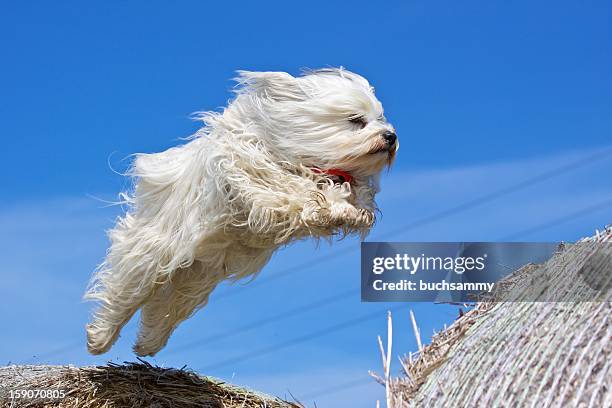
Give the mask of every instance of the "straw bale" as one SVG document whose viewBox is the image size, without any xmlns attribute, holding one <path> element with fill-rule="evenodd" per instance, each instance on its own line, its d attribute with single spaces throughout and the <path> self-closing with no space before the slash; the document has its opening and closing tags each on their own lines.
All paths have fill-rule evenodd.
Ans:
<svg viewBox="0 0 612 408">
<path fill-rule="evenodd" d="M 469 311 L 463 314 L 450 326 L 433 337 L 431 343 L 423 346 L 422 350 L 401 359 L 404 375 L 390 380 L 392 392 L 391 408 L 418 407 L 612 407 L 612 312 L 612 228 L 607 228 L 604 232 L 571 245 L 566 245 L 544 265 L 528 265 L 518 270 L 499 286 L 499 291 L 493 296 L 475 303 Z"/>
<path fill-rule="evenodd" d="M 126 363 L 121 365 L 110 363 L 105 366 L 87 367 L 59 366 L 8 366 L 0 368 L 0 407 L 18 407 L 22 408 L 45 407 L 71 408 L 82 407 L 92 408 L 145 407 L 163 408 L 167 407 L 236 408 L 295 408 L 299 405 L 243 388 L 231 385 L 210 377 L 202 377 L 189 370 L 155 367 L 142 360 L 137 363 Z"/>
</svg>

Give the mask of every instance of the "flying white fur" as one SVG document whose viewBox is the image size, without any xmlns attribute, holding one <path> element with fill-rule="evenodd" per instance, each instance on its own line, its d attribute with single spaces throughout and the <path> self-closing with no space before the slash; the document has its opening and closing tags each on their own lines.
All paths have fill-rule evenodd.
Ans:
<svg viewBox="0 0 612 408">
<path fill-rule="evenodd" d="M 176 326 L 207 303 L 209 295 L 221 281 L 238 279 L 257 274 L 277 248 L 304 237 L 324 238 L 351 233 L 366 234 L 374 223 L 379 174 L 386 165 L 390 165 L 398 148 L 393 127 L 387 122 L 373 89 L 363 77 L 342 68 L 311 71 L 297 78 L 283 72 L 239 72 L 237 95 L 221 113 L 209 112 L 198 114 L 204 125 L 186 144 L 153 154 L 138 154 L 130 172 L 135 184 L 134 192 L 121 195 L 130 208 L 109 233 L 111 244 L 105 260 L 95 272 L 84 298 L 100 302 L 87 328 L 88 348 L 93 355 L 106 352 L 116 340 L 122 327 L 141 308 L 140 328 L 134 351 L 139 355 L 153 355 L 163 348 Z M 348 181 L 329 169 L 337 169 L 353 178 Z"/>
</svg>

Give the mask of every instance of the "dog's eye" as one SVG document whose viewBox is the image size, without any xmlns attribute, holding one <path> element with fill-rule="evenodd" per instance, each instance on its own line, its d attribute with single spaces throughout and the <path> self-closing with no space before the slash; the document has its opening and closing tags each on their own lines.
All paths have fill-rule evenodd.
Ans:
<svg viewBox="0 0 612 408">
<path fill-rule="evenodd" d="M 366 127 L 368 123 L 365 117 L 361 116 L 357 116 L 349 119 L 350 122 L 358 126 L 359 126 L 360 129 L 362 129 Z"/>
</svg>

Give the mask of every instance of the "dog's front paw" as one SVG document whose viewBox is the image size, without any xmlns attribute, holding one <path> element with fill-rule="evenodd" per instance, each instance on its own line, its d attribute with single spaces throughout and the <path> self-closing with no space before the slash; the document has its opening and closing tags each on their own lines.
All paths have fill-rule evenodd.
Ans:
<svg viewBox="0 0 612 408">
<path fill-rule="evenodd" d="M 365 228 L 369 229 L 374 225 L 375 221 L 375 212 L 362 208 L 358 208 L 356 216 L 353 220 L 353 225 L 357 228 Z"/>
<path fill-rule="evenodd" d="M 375 221 L 375 213 L 369 210 L 355 207 L 348 203 L 329 203 L 322 197 L 316 196 L 304 206 L 302 217 L 306 225 L 312 227 L 327 228 L 325 229 L 334 228 L 332 229 L 343 228 L 349 230 L 366 230 L 372 227 Z"/>
<path fill-rule="evenodd" d="M 351 230 L 366 230 L 371 228 L 374 224 L 375 220 L 375 216 L 374 212 L 366 209 L 353 207 L 354 206 L 348 206 L 348 208 L 344 208 L 341 210 L 342 214 L 340 218 L 341 218 L 343 226 Z"/>
</svg>

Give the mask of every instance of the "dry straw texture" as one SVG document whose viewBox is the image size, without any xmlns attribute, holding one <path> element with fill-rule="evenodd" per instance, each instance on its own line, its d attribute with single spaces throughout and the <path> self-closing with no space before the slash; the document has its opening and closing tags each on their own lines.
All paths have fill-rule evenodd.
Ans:
<svg viewBox="0 0 612 408">
<path fill-rule="evenodd" d="M 11 366 L 0 368 L 0 407 L 59 407 L 66 408 L 87 407 L 91 408 L 138 407 L 163 408 L 167 407 L 234 408 L 297 408 L 298 405 L 242 388 L 226 384 L 217 380 L 199 376 L 192 372 L 185 370 L 161 368 L 142 363 L 110 364 L 106 366 L 80 368 L 61 366 Z M 10 390 L 63 390 L 67 395 L 63 398 L 11 398 Z"/>
<path fill-rule="evenodd" d="M 431 344 L 422 346 L 419 352 L 400 359 L 404 375 L 386 381 L 381 377 L 376 378 L 391 390 L 387 404 L 389 408 L 422 407 L 612 407 L 612 327 L 610 320 L 612 313 L 612 297 L 610 288 L 612 279 L 612 229 L 608 228 L 604 232 L 573 245 L 568 245 L 542 266 L 529 265 L 512 274 L 495 296 L 476 303 L 472 309 L 458 318 L 452 325 L 433 337 Z M 566 300 L 562 302 L 547 301 L 555 298 Z M 533 299 L 546 300 L 537 302 L 527 301 Z"/>
</svg>

